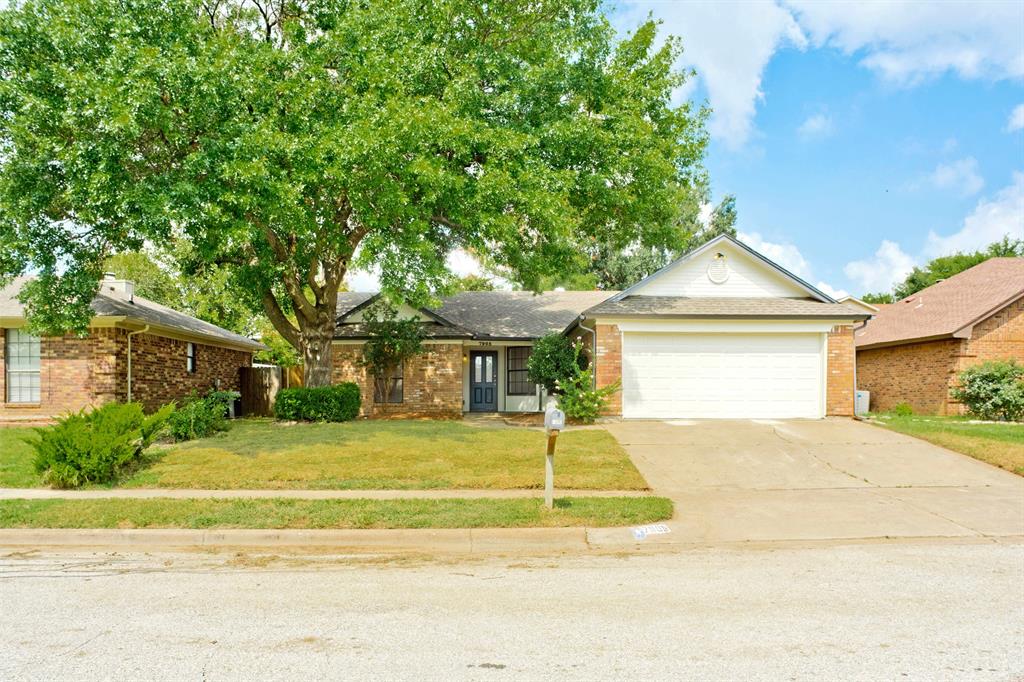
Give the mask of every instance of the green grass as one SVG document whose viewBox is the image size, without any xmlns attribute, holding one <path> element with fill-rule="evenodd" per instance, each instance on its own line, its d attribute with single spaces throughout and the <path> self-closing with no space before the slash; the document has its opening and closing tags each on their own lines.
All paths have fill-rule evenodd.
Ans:
<svg viewBox="0 0 1024 682">
<path fill-rule="evenodd" d="M 601 527 L 641 524 L 667 519 L 672 516 L 672 503 L 668 499 L 655 497 L 558 498 L 554 510 L 546 510 L 539 499 L 337 500 L 248 499 L 172 499 L 0 500 L 0 527 L 13 528 L 173 528 L 196 529 L 227 528 L 273 529 L 466 528 L 569 527 L 578 526 Z"/>
<path fill-rule="evenodd" d="M 971 423 L 969 419 L 960 417 L 916 416 L 899 417 L 884 415 L 874 415 L 877 422 L 892 429 L 967 455 L 1024 476 L 1024 423 Z"/>
<path fill-rule="evenodd" d="M 35 434 L 33 429 L 24 427 L 6 427 L 0 429 L 0 487 L 35 487 L 41 484 L 38 476 L 35 472 L 33 466 L 34 453 L 24 439 Z"/>
<path fill-rule="evenodd" d="M 239 420 L 228 432 L 192 442 L 152 449 L 146 454 L 153 463 L 120 483 L 120 487 L 219 489 L 501 489 L 542 487 L 545 436 L 542 432 L 516 428 L 483 428 L 450 421 L 358 421 L 341 424 L 283 424 L 267 420 Z M 559 436 L 556 457 L 556 483 L 560 488 L 638 490 L 648 486 L 617 441 L 603 429 L 568 431 Z M 0 485 L 26 487 L 42 485 L 31 466 L 32 453 L 26 446 L 0 452 Z"/>
</svg>

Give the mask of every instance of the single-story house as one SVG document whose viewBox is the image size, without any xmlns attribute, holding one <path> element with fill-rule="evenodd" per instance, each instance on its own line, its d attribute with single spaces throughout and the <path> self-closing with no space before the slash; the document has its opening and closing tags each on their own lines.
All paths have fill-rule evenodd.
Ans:
<svg viewBox="0 0 1024 682">
<path fill-rule="evenodd" d="M 25 330 L 24 310 L 17 297 L 27 278 L 18 278 L 0 290 L 0 395 L 0 421 L 43 420 L 62 413 L 114 401 L 135 400 L 152 410 L 167 402 L 183 398 L 193 391 L 204 392 L 216 386 L 225 390 L 238 390 L 240 368 L 251 366 L 253 353 L 265 347 L 250 339 L 135 295 L 133 282 L 107 275 L 91 305 L 94 314 L 86 336 L 35 337 Z"/>
<path fill-rule="evenodd" d="M 893 304 L 879 305 L 875 317 L 855 334 L 859 388 L 870 392 L 871 409 L 884 411 L 905 402 L 917 413 L 946 415 L 963 413 L 963 407 L 951 398 L 950 391 L 957 383 L 959 373 L 966 368 L 989 360 L 1012 359 L 1024 361 L 1024 258 L 992 258 Z"/>
<path fill-rule="evenodd" d="M 722 235 L 624 291 L 464 292 L 445 299 L 437 309 L 403 310 L 405 316 L 419 315 L 424 325 L 426 352 L 397 369 L 389 396 L 380 395 L 360 363 L 366 332 L 360 315 L 377 295 L 364 292 L 341 295 L 332 359 L 334 381 L 354 381 L 362 387 L 365 415 L 403 412 L 455 416 L 467 412 L 514 412 L 543 410 L 546 400 L 543 389 L 530 381 L 525 366 L 535 340 L 553 331 L 580 338 L 586 345 L 598 387 L 621 383 L 609 406 L 609 414 L 630 418 L 810 418 L 854 414 L 854 326 L 871 316 L 866 309 L 840 303 L 737 240 Z"/>
</svg>

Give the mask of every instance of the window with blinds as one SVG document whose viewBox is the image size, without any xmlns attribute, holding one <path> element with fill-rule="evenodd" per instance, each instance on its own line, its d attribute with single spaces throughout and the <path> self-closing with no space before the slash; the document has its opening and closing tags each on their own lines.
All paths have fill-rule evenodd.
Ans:
<svg viewBox="0 0 1024 682">
<path fill-rule="evenodd" d="M 404 366 L 400 363 L 392 372 L 389 378 L 391 381 L 384 381 L 379 379 L 374 381 L 374 401 L 377 403 L 402 403 L 404 400 Z"/>
<path fill-rule="evenodd" d="M 532 347 L 508 347 L 507 352 L 506 364 L 507 374 L 507 395 L 536 395 L 536 384 L 529 379 L 527 367 L 527 362 L 532 351 Z"/>
<path fill-rule="evenodd" d="M 29 334 L 20 329 L 7 329 L 5 335 L 6 400 L 10 403 L 40 403 L 40 338 Z"/>
</svg>

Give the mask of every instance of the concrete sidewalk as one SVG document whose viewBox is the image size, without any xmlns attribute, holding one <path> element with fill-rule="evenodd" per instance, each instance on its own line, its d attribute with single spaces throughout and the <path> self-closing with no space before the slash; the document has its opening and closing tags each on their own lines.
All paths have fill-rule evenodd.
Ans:
<svg viewBox="0 0 1024 682">
<path fill-rule="evenodd" d="M 256 490 L 210 489 L 110 489 L 66 490 L 43 488 L 0 488 L 0 500 L 25 499 L 262 499 L 274 498 L 279 499 L 330 500 L 363 499 L 387 500 L 396 499 L 484 499 L 543 498 L 543 489 L 442 489 L 390 490 L 293 490 L 260 489 Z M 623 491 L 559 489 L 555 488 L 555 497 L 640 497 L 653 495 L 650 491 L 627 490 Z"/>
</svg>

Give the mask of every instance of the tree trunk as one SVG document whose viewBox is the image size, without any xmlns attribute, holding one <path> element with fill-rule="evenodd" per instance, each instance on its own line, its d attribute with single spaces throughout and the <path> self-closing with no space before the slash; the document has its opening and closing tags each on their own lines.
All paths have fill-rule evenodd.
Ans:
<svg viewBox="0 0 1024 682">
<path fill-rule="evenodd" d="M 304 385 L 310 387 L 329 386 L 332 382 L 332 370 L 333 366 L 331 342 L 334 331 L 333 327 L 326 329 L 322 327 L 318 329 L 303 330 L 301 336 L 304 376 Z"/>
</svg>

